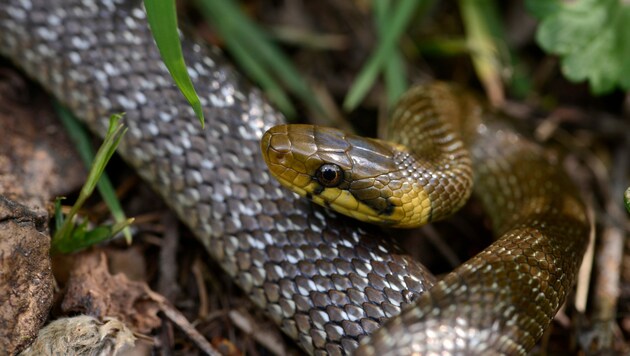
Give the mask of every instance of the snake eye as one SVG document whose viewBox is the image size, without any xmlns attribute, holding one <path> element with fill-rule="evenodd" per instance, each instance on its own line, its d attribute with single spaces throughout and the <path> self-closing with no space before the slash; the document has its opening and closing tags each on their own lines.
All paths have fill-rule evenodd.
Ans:
<svg viewBox="0 0 630 356">
<path fill-rule="evenodd" d="M 318 168 L 315 175 L 319 183 L 326 187 L 336 187 L 342 182 L 343 178 L 343 172 L 339 165 L 333 164 L 324 164 Z"/>
</svg>

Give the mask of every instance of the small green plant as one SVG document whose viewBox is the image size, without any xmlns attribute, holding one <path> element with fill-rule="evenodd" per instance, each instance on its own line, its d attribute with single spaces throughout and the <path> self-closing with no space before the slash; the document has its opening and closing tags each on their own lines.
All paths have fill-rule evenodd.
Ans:
<svg viewBox="0 0 630 356">
<path fill-rule="evenodd" d="M 61 198 L 56 199 L 55 210 L 55 232 L 52 239 L 51 248 L 51 254 L 64 253 L 70 253 L 82 249 L 111 238 L 119 232 L 126 228 L 132 223 L 134 219 L 126 219 L 109 226 L 103 225 L 89 230 L 87 220 L 76 225 L 76 215 L 87 199 L 95 189 L 103 173 L 107 163 L 115 151 L 126 129 L 120 122 L 121 115 L 111 115 L 108 132 L 93 161 L 85 183 L 80 192 L 79 197 L 65 217 L 61 211 Z"/>
<path fill-rule="evenodd" d="M 630 188 L 629 186 L 625 192 L 624 197 L 624 202 L 627 210 L 630 212 Z"/>
<path fill-rule="evenodd" d="M 79 155 L 86 167 L 90 166 L 94 160 L 95 155 L 90 141 L 90 137 L 85 127 L 64 107 L 55 101 L 55 109 L 57 114 L 74 144 Z M 124 212 L 118 199 L 114 188 L 106 173 L 103 173 L 97 183 L 97 188 L 103 200 L 109 209 L 112 216 L 117 224 L 127 220 Z M 131 232 L 127 227 L 122 231 L 128 244 L 131 244 L 132 240 Z"/>
<path fill-rule="evenodd" d="M 630 2 L 623 0 L 580 0 L 572 1 L 550 0 L 528 0 L 526 4 L 530 12 L 541 21 L 536 36 L 537 41 L 545 51 L 559 56 L 561 61 L 561 69 L 566 78 L 574 82 L 589 81 L 593 94 L 604 94 L 618 87 L 630 91 L 630 32 L 628 28 L 630 21 Z"/>
</svg>

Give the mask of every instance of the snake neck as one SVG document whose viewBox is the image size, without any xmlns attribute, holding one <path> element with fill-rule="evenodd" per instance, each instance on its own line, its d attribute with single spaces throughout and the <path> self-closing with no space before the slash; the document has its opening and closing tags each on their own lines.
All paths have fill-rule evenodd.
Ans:
<svg viewBox="0 0 630 356">
<path fill-rule="evenodd" d="M 470 156 L 463 140 L 466 121 L 480 112 L 475 100 L 468 95 L 459 92 L 459 88 L 443 83 L 436 83 L 431 85 L 413 88 L 402 98 L 393 113 L 390 129 L 389 139 L 407 148 L 394 156 L 401 175 L 406 179 L 418 181 L 431 203 L 431 213 L 428 221 L 436 221 L 444 218 L 456 211 L 467 201 L 472 190 L 473 181 Z"/>
</svg>

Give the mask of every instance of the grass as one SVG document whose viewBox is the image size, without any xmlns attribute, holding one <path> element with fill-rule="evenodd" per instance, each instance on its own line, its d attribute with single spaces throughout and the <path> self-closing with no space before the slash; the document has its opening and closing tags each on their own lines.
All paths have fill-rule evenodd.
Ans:
<svg viewBox="0 0 630 356">
<path fill-rule="evenodd" d="M 401 94 L 406 84 L 402 83 L 401 72 L 403 72 L 400 53 L 397 47 L 399 40 L 410 23 L 419 5 L 427 6 L 428 1 L 402 0 L 391 6 L 380 1 L 374 1 L 375 15 L 379 29 L 379 40 L 375 50 L 357 76 L 344 101 L 343 106 L 346 111 L 354 110 L 373 86 L 379 74 L 385 71 L 386 75 L 386 83 L 391 86 L 386 90 L 392 103 Z"/>
<path fill-rule="evenodd" d="M 116 198 L 111 184 L 103 175 L 105 167 L 113 154 L 126 131 L 125 127 L 120 123 L 121 115 L 111 115 L 108 132 L 101 146 L 93 158 L 85 153 L 86 143 L 85 133 L 80 133 L 75 124 L 70 124 L 70 130 L 73 140 L 81 142 L 76 145 L 86 160 L 92 163 L 86 180 L 75 203 L 71 208 L 68 214 L 64 216 L 61 210 L 61 198 L 56 199 L 55 212 L 55 231 L 51 244 L 51 254 L 69 253 L 83 249 L 95 244 L 112 238 L 118 233 L 124 230 L 129 242 L 131 237 L 128 227 L 134 221 L 125 217 Z M 87 199 L 98 186 L 109 207 L 114 206 L 113 214 L 118 216 L 114 225 L 102 225 L 89 230 L 87 220 L 77 224 L 76 220 L 77 214 Z M 65 125 L 70 119 L 67 113 L 61 115 Z"/>
<path fill-rule="evenodd" d="M 144 0 L 148 22 L 152 32 L 162 59 L 171 75 L 182 93 L 189 102 L 203 127 L 204 123 L 203 111 L 200 100 L 194 88 L 186 67 L 178 32 L 175 2 L 170 0 Z"/>
</svg>

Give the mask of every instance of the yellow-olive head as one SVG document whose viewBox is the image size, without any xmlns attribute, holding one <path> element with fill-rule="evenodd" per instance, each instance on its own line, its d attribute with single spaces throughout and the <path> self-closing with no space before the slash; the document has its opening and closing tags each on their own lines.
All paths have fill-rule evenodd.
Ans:
<svg viewBox="0 0 630 356">
<path fill-rule="evenodd" d="M 265 133 L 261 142 L 262 153 L 272 175 L 284 186 L 318 204 L 363 221 L 395 227 L 415 227 L 429 222 L 431 213 L 431 203 L 419 181 L 405 164 L 410 155 L 402 147 L 382 141 L 346 134 L 340 130 L 309 125 L 281 125 L 272 128 Z"/>
</svg>

